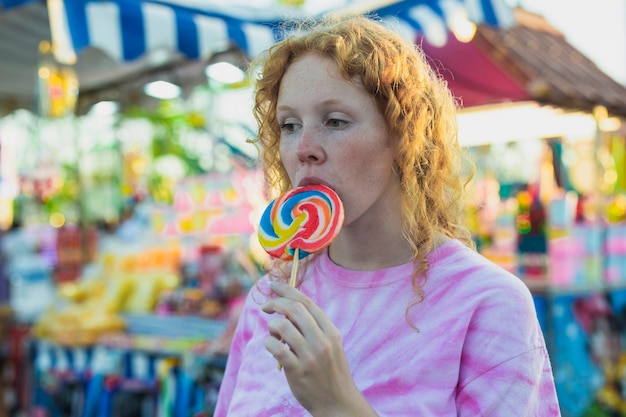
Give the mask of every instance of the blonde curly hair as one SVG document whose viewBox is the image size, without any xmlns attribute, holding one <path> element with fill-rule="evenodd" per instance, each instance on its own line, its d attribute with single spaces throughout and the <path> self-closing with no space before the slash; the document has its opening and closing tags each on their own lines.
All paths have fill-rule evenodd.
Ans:
<svg viewBox="0 0 626 417">
<path fill-rule="evenodd" d="M 416 267 L 414 286 L 420 294 L 417 277 L 428 269 L 426 254 L 432 249 L 437 232 L 458 239 L 470 247 L 474 247 L 469 231 L 464 227 L 463 192 L 474 171 L 473 165 L 458 142 L 456 116 L 457 104 L 446 83 L 431 67 L 422 50 L 374 18 L 362 16 L 328 17 L 317 20 L 301 21 L 290 26 L 286 37 L 253 62 L 252 68 L 257 70 L 253 112 L 258 125 L 258 137 L 251 142 L 260 144 L 264 173 L 271 195 L 275 196 L 293 188 L 279 155 L 280 128 L 276 118 L 276 106 L 281 80 L 289 66 L 297 57 L 312 51 L 334 60 L 347 80 L 359 78 L 364 88 L 373 96 L 391 131 L 390 137 L 397 139 L 394 170 L 401 180 L 402 195 L 403 235 L 413 248 Z"/>
</svg>

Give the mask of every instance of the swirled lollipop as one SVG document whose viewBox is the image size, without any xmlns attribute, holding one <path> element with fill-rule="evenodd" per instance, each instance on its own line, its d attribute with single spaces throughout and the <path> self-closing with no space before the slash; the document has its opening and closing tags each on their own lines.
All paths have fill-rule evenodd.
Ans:
<svg viewBox="0 0 626 417">
<path fill-rule="evenodd" d="M 283 194 L 269 204 L 262 215 L 258 235 L 260 244 L 272 257 L 287 260 L 293 260 L 289 285 L 294 286 L 296 281 L 298 261 L 312 253 L 319 251 L 328 246 L 338 234 L 343 224 L 344 218 L 344 212 L 343 205 L 337 194 L 331 188 L 321 185 L 312 185 L 296 188 Z M 277 369 L 282 369 L 280 362 Z"/>
<path fill-rule="evenodd" d="M 283 194 L 269 204 L 261 218 L 259 230 L 259 240 L 263 248 L 273 257 L 285 260 L 301 259 L 328 246 L 338 234 L 343 224 L 344 216 L 343 205 L 337 194 L 327 186 L 321 185 L 312 185 L 296 188 Z"/>
</svg>

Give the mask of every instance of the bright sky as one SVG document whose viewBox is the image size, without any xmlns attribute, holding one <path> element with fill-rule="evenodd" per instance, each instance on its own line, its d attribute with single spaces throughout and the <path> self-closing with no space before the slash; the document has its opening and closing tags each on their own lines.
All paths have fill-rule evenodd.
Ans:
<svg viewBox="0 0 626 417">
<path fill-rule="evenodd" d="M 621 0 L 520 0 L 517 2 L 525 9 L 542 15 L 554 26 L 563 33 L 568 41 L 582 53 L 594 61 L 599 68 L 622 84 L 626 85 L 626 1 Z"/>
</svg>

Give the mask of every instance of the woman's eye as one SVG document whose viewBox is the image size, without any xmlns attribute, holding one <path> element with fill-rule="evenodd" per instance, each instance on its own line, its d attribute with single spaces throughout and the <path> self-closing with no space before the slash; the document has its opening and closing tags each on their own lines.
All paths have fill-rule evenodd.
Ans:
<svg viewBox="0 0 626 417">
<path fill-rule="evenodd" d="M 332 119 L 328 119 L 326 123 L 328 127 L 338 128 L 344 126 L 346 123 L 346 121 L 340 119 L 330 118 Z"/>
<path fill-rule="evenodd" d="M 284 132 L 290 132 L 288 133 L 295 131 L 295 124 L 291 123 L 282 123 L 284 124 L 280 124 L 280 130 Z"/>
</svg>

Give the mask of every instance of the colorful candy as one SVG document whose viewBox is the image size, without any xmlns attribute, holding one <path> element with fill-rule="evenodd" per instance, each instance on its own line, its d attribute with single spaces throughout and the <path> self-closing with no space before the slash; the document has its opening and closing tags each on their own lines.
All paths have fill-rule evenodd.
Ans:
<svg viewBox="0 0 626 417">
<path fill-rule="evenodd" d="M 283 194 L 269 204 L 262 215 L 258 234 L 261 245 L 272 257 L 287 260 L 292 260 L 298 250 L 297 260 L 301 259 L 328 246 L 338 234 L 343 224 L 344 216 L 343 204 L 336 193 L 328 187 L 323 185 L 312 185 L 296 188 Z"/>
</svg>

